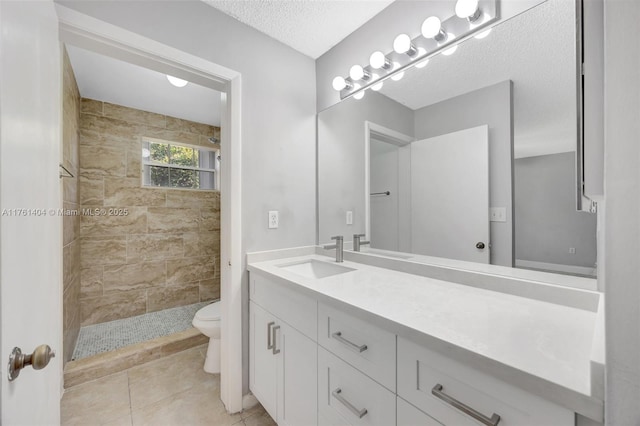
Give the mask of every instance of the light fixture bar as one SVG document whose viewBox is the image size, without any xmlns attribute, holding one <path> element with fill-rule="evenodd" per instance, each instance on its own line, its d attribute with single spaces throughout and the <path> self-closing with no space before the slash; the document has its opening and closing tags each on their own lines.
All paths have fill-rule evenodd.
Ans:
<svg viewBox="0 0 640 426">
<path fill-rule="evenodd" d="M 446 39 L 440 41 L 424 38 L 421 33 L 411 41 L 411 45 L 415 50 L 412 55 L 405 53 L 398 53 L 393 50 L 384 55 L 384 59 L 377 58 L 380 63 L 385 65 L 375 69 L 370 65 L 363 66 L 364 72 L 379 77 L 369 79 L 365 81 L 359 80 L 357 85 L 351 78 L 346 78 L 347 86 L 340 90 L 340 100 L 346 99 L 366 90 L 392 77 L 404 72 L 408 69 L 450 48 L 475 35 L 487 30 L 499 20 L 499 0 L 478 0 L 478 16 L 473 22 L 457 17 L 452 8 L 452 16 L 441 22 L 441 31 L 447 35 Z M 395 64 L 395 66 L 388 66 L 388 64 Z"/>
</svg>

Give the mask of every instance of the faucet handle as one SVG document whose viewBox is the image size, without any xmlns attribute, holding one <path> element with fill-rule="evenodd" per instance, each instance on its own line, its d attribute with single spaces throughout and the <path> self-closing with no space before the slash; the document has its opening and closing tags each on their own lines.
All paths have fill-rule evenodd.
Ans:
<svg viewBox="0 0 640 426">
<path fill-rule="evenodd" d="M 353 234 L 353 238 L 364 238 L 366 236 L 363 232 L 362 234 Z"/>
<path fill-rule="evenodd" d="M 339 236 L 335 236 L 331 237 L 331 241 L 332 240 L 340 241 L 343 240 L 343 236 L 341 235 L 337 235 Z"/>
</svg>

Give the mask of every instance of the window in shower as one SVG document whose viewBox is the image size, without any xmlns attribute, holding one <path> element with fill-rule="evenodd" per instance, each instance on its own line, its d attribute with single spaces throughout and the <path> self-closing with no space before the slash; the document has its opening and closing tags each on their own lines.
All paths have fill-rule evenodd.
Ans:
<svg viewBox="0 0 640 426">
<path fill-rule="evenodd" d="M 217 177 L 219 166 L 219 152 L 215 149 L 189 145 L 147 138 L 142 139 L 142 185 L 146 187 L 159 187 L 204 190 L 218 190 Z"/>
</svg>

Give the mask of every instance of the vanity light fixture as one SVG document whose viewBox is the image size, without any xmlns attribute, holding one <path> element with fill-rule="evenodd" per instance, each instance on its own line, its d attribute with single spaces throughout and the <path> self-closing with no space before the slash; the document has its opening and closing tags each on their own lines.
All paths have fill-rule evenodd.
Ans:
<svg viewBox="0 0 640 426">
<path fill-rule="evenodd" d="M 460 18 L 467 19 L 470 23 L 475 21 L 481 16 L 481 12 L 478 6 L 478 0 L 457 0 L 455 11 L 456 15 Z"/>
<path fill-rule="evenodd" d="M 376 51 L 371 54 L 370 59 L 370 64 L 373 69 L 388 69 L 392 66 L 390 62 L 384 54 L 384 53 L 380 51 Z"/>
<path fill-rule="evenodd" d="M 187 85 L 188 83 L 188 81 L 170 75 L 166 75 L 167 78 L 170 83 L 176 87 L 183 87 Z"/>
<path fill-rule="evenodd" d="M 460 43 L 472 37 L 480 39 L 486 37 L 490 32 L 493 25 L 499 21 L 499 8 L 501 0 L 449 0 L 455 12 L 447 15 L 449 17 L 443 21 L 436 16 L 430 16 L 424 20 L 420 29 L 422 33 L 413 39 L 406 33 L 399 34 L 393 41 L 393 50 L 389 52 L 375 51 L 369 56 L 369 64 L 364 66 L 358 65 L 351 66 L 347 77 L 338 76 L 333 79 L 333 88 L 340 93 L 340 99 L 351 97 L 362 100 L 365 91 L 369 89 L 376 91 L 382 89 L 385 80 L 389 79 L 396 81 L 403 79 L 405 71 L 413 67 L 420 68 L 427 66 L 431 57 L 441 53 L 444 57 L 454 54 L 457 50 Z"/>
<path fill-rule="evenodd" d="M 414 56 L 417 52 L 416 48 L 413 44 L 410 37 L 406 34 L 399 34 L 395 39 L 393 44 L 393 48 L 396 53 L 401 54 L 405 53 L 410 56 Z"/>
<path fill-rule="evenodd" d="M 358 65 L 353 65 L 350 70 L 349 74 L 350 78 L 354 81 L 361 80 L 368 80 L 371 76 L 371 75 L 368 71 L 364 70 L 362 66 Z"/>
<path fill-rule="evenodd" d="M 438 17 L 432 16 L 426 19 L 423 23 L 421 28 L 421 32 L 423 37 L 433 39 L 438 42 L 442 42 L 447 40 L 447 33 L 442 29 L 442 25 L 441 21 Z"/>
<path fill-rule="evenodd" d="M 354 85 L 347 81 L 343 78 L 344 77 L 338 76 L 333 79 L 332 85 L 335 91 L 340 91 L 344 89 L 351 89 Z"/>
</svg>

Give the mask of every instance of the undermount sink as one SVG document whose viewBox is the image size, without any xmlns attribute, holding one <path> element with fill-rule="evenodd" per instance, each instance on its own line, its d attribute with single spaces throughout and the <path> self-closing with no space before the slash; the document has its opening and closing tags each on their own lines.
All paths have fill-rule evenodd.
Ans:
<svg viewBox="0 0 640 426">
<path fill-rule="evenodd" d="M 354 271 L 355 269 L 333 263 L 325 262 L 313 259 L 280 265 L 277 266 L 282 269 L 302 276 L 308 278 L 317 279 L 345 273 L 347 272 Z"/>
</svg>

